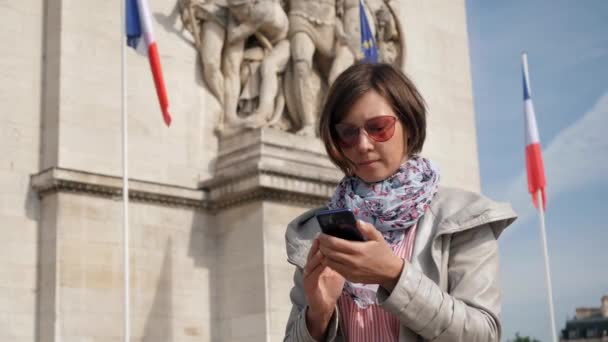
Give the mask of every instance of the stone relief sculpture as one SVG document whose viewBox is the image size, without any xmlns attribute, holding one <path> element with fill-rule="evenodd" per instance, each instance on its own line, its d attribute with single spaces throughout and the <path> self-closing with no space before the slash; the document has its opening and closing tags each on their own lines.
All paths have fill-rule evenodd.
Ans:
<svg viewBox="0 0 608 342">
<path fill-rule="evenodd" d="M 228 9 L 226 4 L 226 0 L 179 0 L 182 20 L 184 25 L 194 38 L 195 47 L 199 52 L 203 73 L 203 77 L 210 91 L 221 104 L 224 100 L 224 77 L 221 70 L 222 52 L 226 34 L 226 28 L 228 20 Z"/>
<path fill-rule="evenodd" d="M 314 135 L 315 131 L 314 125 L 319 105 L 318 97 L 320 88 L 311 78 L 319 76 L 313 76 L 313 58 L 316 52 L 320 63 L 329 63 L 334 54 L 336 25 L 338 21 L 336 14 L 336 0 L 291 0 L 289 15 L 290 26 L 291 56 L 294 76 L 291 83 L 294 89 L 289 95 L 292 100 L 294 113 L 293 117 L 299 121 L 299 126 L 298 134 L 307 135 Z"/>
<path fill-rule="evenodd" d="M 370 5 L 370 7 L 374 13 L 373 20 L 375 21 L 376 37 L 380 58 L 382 62 L 397 65 L 403 67 L 405 66 L 405 37 L 402 23 L 399 19 L 399 9 L 397 0 L 366 0 Z"/>
<path fill-rule="evenodd" d="M 226 83 L 225 90 L 225 111 L 226 123 L 231 126 L 261 127 L 270 121 L 275 108 L 275 101 L 278 91 L 278 74 L 283 72 L 289 59 L 289 43 L 287 36 L 289 25 L 287 15 L 278 0 L 228 0 L 230 16 L 228 26 L 227 44 L 224 53 L 224 60 L 223 69 Z M 247 63 L 243 65 L 243 57 L 246 52 L 248 57 Z M 237 114 L 239 107 L 245 119 Z M 241 79 L 242 74 L 247 79 Z"/>
<path fill-rule="evenodd" d="M 194 45 L 199 52 L 204 80 L 208 88 L 222 108 L 217 130 L 220 135 L 230 135 L 244 130 L 270 126 L 302 135 L 314 136 L 318 112 L 327 88 L 342 71 L 363 57 L 360 47 L 359 3 L 362 1 L 376 39 L 381 61 L 401 66 L 405 66 L 405 51 L 404 34 L 399 17 L 397 0 L 178 0 L 184 27 L 194 36 Z"/>
<path fill-rule="evenodd" d="M 403 48 L 406 44 L 400 39 L 403 37 L 401 24 L 397 19 L 398 12 L 396 0 L 363 0 L 366 14 L 373 24 L 372 31 L 375 35 L 381 62 L 402 66 L 405 64 Z M 337 9 L 340 19 L 336 24 L 336 40 L 335 56 L 329 76 L 330 85 L 339 74 L 355 62 L 363 58 L 363 54 L 360 48 L 360 11 L 359 4 L 361 0 L 342 0 L 342 5 Z"/>
</svg>

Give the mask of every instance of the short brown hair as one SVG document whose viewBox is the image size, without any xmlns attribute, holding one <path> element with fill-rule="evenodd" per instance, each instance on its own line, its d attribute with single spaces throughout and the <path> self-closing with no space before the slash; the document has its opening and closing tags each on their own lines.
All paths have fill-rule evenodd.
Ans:
<svg viewBox="0 0 608 342">
<path fill-rule="evenodd" d="M 338 137 L 335 127 L 346 115 L 356 101 L 369 91 L 373 90 L 385 99 L 397 116 L 408 136 L 408 155 L 421 152 L 426 135 L 426 105 L 422 97 L 410 79 L 398 69 L 388 64 L 357 63 L 351 66 L 338 76 L 330 88 L 320 116 L 319 125 L 320 137 L 324 144 L 329 157 L 346 175 L 353 166 L 344 154 L 338 143 Z"/>
</svg>

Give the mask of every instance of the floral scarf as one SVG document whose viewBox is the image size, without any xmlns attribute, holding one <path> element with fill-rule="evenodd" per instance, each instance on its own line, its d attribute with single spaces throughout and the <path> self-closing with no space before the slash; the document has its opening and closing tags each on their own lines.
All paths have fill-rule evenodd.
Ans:
<svg viewBox="0 0 608 342">
<path fill-rule="evenodd" d="M 346 177 L 341 180 L 328 204 L 329 209 L 347 208 L 352 210 L 356 218 L 372 224 L 380 231 L 393 250 L 403 241 L 406 231 L 420 219 L 429 205 L 438 188 L 439 178 L 439 171 L 430 160 L 414 154 L 390 177 L 377 183 L 367 183 L 356 177 Z M 357 284 L 346 281 L 343 291 L 350 295 L 360 308 L 364 308 L 371 304 L 376 304 L 377 284 Z"/>
</svg>

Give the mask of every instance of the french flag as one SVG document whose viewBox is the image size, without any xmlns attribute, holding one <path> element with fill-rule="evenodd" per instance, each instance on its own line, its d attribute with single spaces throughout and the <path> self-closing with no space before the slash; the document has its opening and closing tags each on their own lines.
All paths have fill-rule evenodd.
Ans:
<svg viewBox="0 0 608 342">
<path fill-rule="evenodd" d="M 532 196 L 535 208 L 539 208 L 537 196 L 538 191 L 541 192 L 543 207 L 543 211 L 546 207 L 546 200 L 545 189 L 546 183 L 538 129 L 531 95 L 527 59 L 527 55 L 524 51 L 522 54 L 523 78 L 523 84 L 524 106 L 526 129 L 526 161 L 528 185 L 528 189 Z"/>
<path fill-rule="evenodd" d="M 139 52 L 147 53 L 153 77 L 158 98 L 164 121 L 168 127 L 171 123 L 171 117 L 168 109 L 169 105 L 166 91 L 156 42 L 154 37 L 151 17 L 147 0 L 126 0 L 126 19 L 127 45 L 135 49 Z"/>
</svg>

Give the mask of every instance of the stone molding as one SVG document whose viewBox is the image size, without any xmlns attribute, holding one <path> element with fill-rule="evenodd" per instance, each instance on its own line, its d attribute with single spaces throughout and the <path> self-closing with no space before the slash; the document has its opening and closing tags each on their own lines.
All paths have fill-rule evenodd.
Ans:
<svg viewBox="0 0 608 342">
<path fill-rule="evenodd" d="M 215 177 L 200 183 L 198 189 L 131 179 L 129 183 L 131 200 L 175 207 L 185 207 L 213 211 L 221 210 L 251 201 L 266 200 L 310 206 L 323 205 L 332 194 L 343 174 L 329 161 L 319 139 L 299 136 L 273 129 L 259 129 L 221 140 L 216 163 Z M 50 193 L 61 192 L 71 192 L 120 199 L 122 195 L 122 177 L 97 174 L 85 171 L 54 167 L 31 176 L 31 187 L 42 197 Z"/>
<path fill-rule="evenodd" d="M 211 209 L 218 210 L 233 206 L 244 201 L 260 199 L 294 203 L 310 206 L 316 206 L 324 204 L 332 194 L 342 175 L 327 157 L 325 150 L 318 138 L 295 135 L 273 128 L 263 128 L 256 130 L 251 130 L 235 136 L 224 138 L 220 140 L 214 178 L 201 182 L 201 186 L 207 193 Z"/>
<path fill-rule="evenodd" d="M 337 184 L 329 182 L 322 182 L 317 180 L 305 179 L 266 170 L 259 170 L 230 181 L 226 181 L 223 179 L 212 179 L 202 184 L 208 196 L 208 208 L 215 211 L 235 206 L 242 203 L 257 200 L 268 200 L 314 206 L 321 205 L 326 202 L 333 192 Z"/>
<path fill-rule="evenodd" d="M 50 193 L 63 192 L 83 193 L 88 195 L 122 199 L 122 177 L 97 174 L 84 171 L 54 167 L 31 176 L 31 186 L 42 197 Z M 204 208 L 207 204 L 206 195 L 202 190 L 130 179 L 129 184 L 129 198 L 135 201 L 153 203 L 165 206 L 199 208 Z"/>
</svg>

